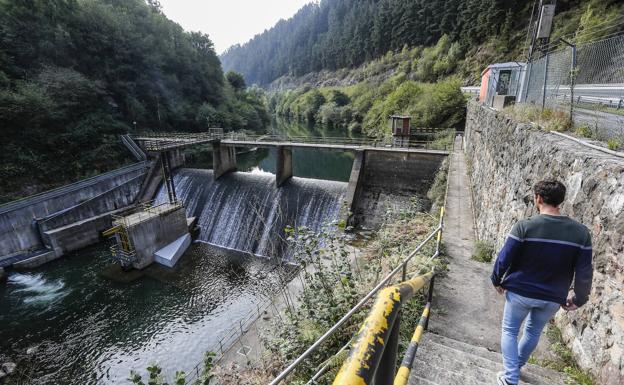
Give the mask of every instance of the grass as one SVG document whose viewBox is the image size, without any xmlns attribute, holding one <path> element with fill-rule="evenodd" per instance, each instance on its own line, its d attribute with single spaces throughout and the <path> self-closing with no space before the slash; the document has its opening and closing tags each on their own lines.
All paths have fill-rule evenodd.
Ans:
<svg viewBox="0 0 624 385">
<path fill-rule="evenodd" d="M 489 263 L 492 261 L 495 251 L 494 247 L 491 243 L 484 241 L 475 241 L 475 249 L 471 259 L 481 262 L 485 263 Z"/>
<path fill-rule="evenodd" d="M 561 330 L 553 324 L 549 324 L 546 333 L 548 339 L 552 350 L 556 355 L 556 359 L 549 359 L 539 360 L 533 357 L 530 358 L 529 363 L 536 364 L 545 367 L 567 374 L 569 376 L 567 383 L 573 385 L 597 385 L 596 379 L 589 373 L 581 369 L 575 359 L 572 352 L 567 346 L 563 340 Z"/>
<path fill-rule="evenodd" d="M 614 139 L 608 139 L 607 144 L 608 148 L 613 151 L 617 150 L 621 147 L 621 143 L 619 139 L 612 138 Z"/>
<path fill-rule="evenodd" d="M 559 110 L 548 108 L 541 109 L 541 107 L 530 105 L 516 105 L 505 108 L 503 112 L 516 120 L 527 123 L 530 122 L 535 123 L 546 130 L 551 131 L 563 132 L 571 130 L 571 121 L 569 113 Z"/>
</svg>

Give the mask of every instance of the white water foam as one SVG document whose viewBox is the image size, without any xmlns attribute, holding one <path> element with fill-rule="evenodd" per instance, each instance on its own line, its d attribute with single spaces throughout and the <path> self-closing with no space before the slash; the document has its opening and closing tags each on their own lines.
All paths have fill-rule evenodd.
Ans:
<svg viewBox="0 0 624 385">
<path fill-rule="evenodd" d="M 45 279 L 41 273 L 37 274 L 26 274 L 16 273 L 9 276 L 8 280 L 9 284 L 19 287 L 13 292 L 20 293 L 24 303 L 37 306 L 44 306 L 49 305 L 58 301 L 65 297 L 69 292 L 65 287 L 64 281 L 60 279 L 49 281 Z"/>
</svg>

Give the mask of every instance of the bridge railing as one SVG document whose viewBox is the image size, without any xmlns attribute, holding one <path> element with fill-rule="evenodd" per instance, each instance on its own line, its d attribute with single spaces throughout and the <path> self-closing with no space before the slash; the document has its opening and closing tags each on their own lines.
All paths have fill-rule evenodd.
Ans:
<svg viewBox="0 0 624 385">
<path fill-rule="evenodd" d="M 200 133 L 149 133 L 133 136 L 135 140 L 142 141 L 148 151 L 164 151 L 170 149 L 219 140 L 227 144 L 242 144 L 249 145 L 266 143 L 279 145 L 312 144 L 328 146 L 341 146 L 387 148 L 414 148 L 448 150 L 449 146 L 434 144 L 430 141 L 407 139 L 390 137 L 381 139 L 362 137 L 358 138 L 342 137 L 329 137 L 291 136 L 271 134 L 260 135 L 237 132 L 226 133 L 209 131 Z M 415 134 L 435 134 L 443 131 L 443 129 L 429 128 L 416 128 Z"/>
</svg>

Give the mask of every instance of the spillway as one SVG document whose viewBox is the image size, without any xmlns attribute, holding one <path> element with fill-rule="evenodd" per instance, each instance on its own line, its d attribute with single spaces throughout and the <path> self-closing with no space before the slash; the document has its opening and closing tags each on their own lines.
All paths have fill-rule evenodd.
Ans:
<svg viewBox="0 0 624 385">
<path fill-rule="evenodd" d="M 265 257 L 289 259 L 289 254 L 284 230 L 288 225 L 295 228 L 306 227 L 313 230 L 319 230 L 323 225 L 336 220 L 346 191 L 347 183 L 312 179 L 293 178 L 279 188 L 275 186 L 275 175 L 259 171 L 247 173 L 240 172 L 228 174 L 213 182 L 212 170 L 188 169 L 181 169 L 173 176 L 178 198 L 182 200 L 187 210 L 187 216 L 197 217 L 200 233 L 198 240 L 220 247 Z M 156 201 L 163 202 L 168 198 L 164 186 L 159 192 Z"/>
</svg>

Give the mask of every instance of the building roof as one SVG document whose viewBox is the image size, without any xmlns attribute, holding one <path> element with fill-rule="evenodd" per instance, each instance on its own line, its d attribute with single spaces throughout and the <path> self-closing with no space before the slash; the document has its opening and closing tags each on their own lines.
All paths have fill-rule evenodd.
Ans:
<svg viewBox="0 0 624 385">
<path fill-rule="evenodd" d="M 489 69 L 508 69 L 519 68 L 523 67 L 527 64 L 523 62 L 506 62 L 502 63 L 495 63 L 491 64 L 488 66 L 482 71 L 482 75 Z"/>
<path fill-rule="evenodd" d="M 390 118 L 403 119 L 411 119 L 411 116 L 394 115 L 391 115 Z"/>
</svg>

